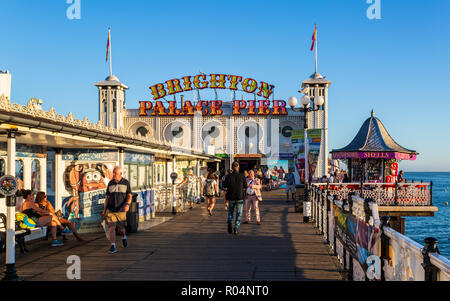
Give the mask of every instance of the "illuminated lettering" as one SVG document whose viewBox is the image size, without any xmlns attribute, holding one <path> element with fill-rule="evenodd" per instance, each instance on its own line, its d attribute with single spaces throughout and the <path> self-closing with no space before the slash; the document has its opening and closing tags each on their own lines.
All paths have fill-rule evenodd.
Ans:
<svg viewBox="0 0 450 301">
<path fill-rule="evenodd" d="M 243 100 L 237 100 L 233 101 L 233 109 L 232 114 L 235 115 L 241 115 L 240 110 L 240 109 L 244 109 L 246 106 L 246 102 Z"/>
<path fill-rule="evenodd" d="M 256 108 L 255 104 L 255 100 L 249 100 L 248 103 L 248 107 L 247 105 L 248 111 L 247 115 L 256 115 L 255 108 Z"/>
<path fill-rule="evenodd" d="M 180 114 L 180 110 L 177 110 L 176 107 L 176 101 L 168 101 L 169 104 L 168 111 L 169 109 L 168 116 L 178 116 Z"/>
<path fill-rule="evenodd" d="M 184 91 L 190 91 L 192 90 L 191 83 L 192 85 L 190 78 L 191 80 L 191 76 L 185 76 L 184 78 L 183 76 L 184 83 L 183 81 L 184 87 L 185 85 Z"/>
<path fill-rule="evenodd" d="M 262 96 L 268 99 L 273 92 L 273 90 L 274 86 L 264 82 L 261 82 L 260 86 L 259 91 L 257 94 L 258 96 Z"/>
<path fill-rule="evenodd" d="M 211 79 L 210 80 L 211 83 L 210 88 L 216 88 L 225 89 L 226 75 L 224 74 L 210 74 Z M 217 86 L 217 82 L 219 83 Z M 218 76 L 218 80 L 217 78 Z"/>
<path fill-rule="evenodd" d="M 274 100 L 273 103 L 273 110 L 272 114 L 275 115 L 287 115 L 286 104 L 286 102 L 282 100 Z"/>
<path fill-rule="evenodd" d="M 191 102 L 192 101 L 185 101 L 183 105 L 182 110 L 179 115 L 185 116 L 183 115 L 192 116 L 194 115 L 194 107 Z"/>
<path fill-rule="evenodd" d="M 222 101 L 211 101 L 211 110 L 210 114 L 213 115 L 217 115 L 219 116 L 223 114 L 223 109 L 222 111 L 221 107 L 223 103 Z"/>
<path fill-rule="evenodd" d="M 199 89 L 204 89 L 208 87 L 208 81 L 206 81 L 205 82 L 206 76 L 207 75 L 201 74 L 194 76 L 194 86 L 198 88 Z M 202 78 L 204 81 L 202 82 L 200 82 L 200 78 Z"/>
<path fill-rule="evenodd" d="M 180 85 L 180 81 L 177 79 L 171 79 L 173 80 L 166 81 L 168 92 L 169 90 L 168 94 L 171 95 L 176 93 L 183 92 L 183 90 Z"/>
<path fill-rule="evenodd" d="M 161 98 L 165 96 L 166 96 L 166 91 L 163 84 L 160 83 L 150 87 L 151 90 L 153 95 L 153 99 L 156 100 Z"/>
<path fill-rule="evenodd" d="M 253 93 L 257 88 L 257 81 L 251 78 L 246 78 L 242 83 L 242 87 L 245 92 L 249 93 Z"/>
<path fill-rule="evenodd" d="M 158 116 L 166 116 L 167 114 L 164 106 L 161 101 L 156 101 L 155 106 L 153 108 L 153 112 L 151 114 L 152 116 L 156 116 L 158 113 Z"/>
<path fill-rule="evenodd" d="M 208 101 L 198 101 L 197 105 L 196 106 L 196 111 L 202 114 L 202 116 L 204 116 L 208 115 L 209 110 L 204 107 L 206 107 L 210 104 L 209 103 Z M 205 109 L 204 111 L 202 110 Z"/>
<path fill-rule="evenodd" d="M 233 90 L 237 90 L 237 84 L 242 81 L 242 77 L 240 76 L 232 75 L 228 75 L 228 79 L 230 82 L 230 84 L 229 89 Z"/>
<path fill-rule="evenodd" d="M 153 106 L 153 104 L 149 101 L 139 101 L 140 106 L 139 107 L 139 116 L 147 116 L 147 110 L 151 110 Z"/>
<path fill-rule="evenodd" d="M 269 104 L 270 106 L 270 101 L 268 100 L 259 100 L 258 113 L 258 115 L 269 115 L 270 113 Z"/>
</svg>

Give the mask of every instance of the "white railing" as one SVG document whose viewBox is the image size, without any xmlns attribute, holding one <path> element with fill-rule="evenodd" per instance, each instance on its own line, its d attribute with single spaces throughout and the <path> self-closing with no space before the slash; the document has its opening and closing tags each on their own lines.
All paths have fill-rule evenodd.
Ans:
<svg viewBox="0 0 450 301">
<path fill-rule="evenodd" d="M 331 196 L 337 196 L 338 200 L 348 199 L 349 194 L 352 193 L 365 199 L 372 198 L 380 206 L 432 206 L 432 183 L 363 183 L 361 187 L 361 183 L 314 183 L 312 186 L 328 190 Z"/>
<path fill-rule="evenodd" d="M 382 217 L 380 222 L 378 210 L 378 204 L 371 198 L 364 198 L 354 195 L 349 199 L 336 197 L 331 192 L 323 189 L 328 186 L 324 184 L 312 184 L 310 190 L 309 197 L 312 202 L 312 218 L 321 235 L 325 238 L 344 268 L 348 273 L 349 279 L 360 280 L 409 281 L 421 281 L 425 280 L 450 281 L 450 261 L 437 253 L 437 241 L 432 238 L 425 238 L 426 245 L 424 246 L 403 235 L 389 227 L 388 217 Z M 359 252 L 362 245 L 359 235 L 366 232 L 360 232 L 359 225 L 369 230 L 370 243 L 364 253 Z M 346 228 L 351 224 L 355 225 L 355 219 L 358 225 L 353 236 Z M 365 265 L 361 263 L 361 254 L 366 261 Z"/>
</svg>

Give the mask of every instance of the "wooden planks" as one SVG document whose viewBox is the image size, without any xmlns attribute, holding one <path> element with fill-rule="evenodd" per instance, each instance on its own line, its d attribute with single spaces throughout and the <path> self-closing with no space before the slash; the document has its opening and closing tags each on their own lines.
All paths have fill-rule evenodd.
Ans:
<svg viewBox="0 0 450 301">
<path fill-rule="evenodd" d="M 329 255 L 328 248 L 311 224 L 303 224 L 301 214 L 294 212 L 294 204 L 285 202 L 284 190 L 264 192 L 264 200 L 260 205 L 262 225 L 258 226 L 254 223 L 241 225 L 240 235 L 236 236 L 227 233 L 226 216 L 222 200 L 218 201 L 212 217 L 208 216 L 205 203 L 198 205 L 193 209 L 152 227 L 143 227 L 145 230 L 129 236 L 129 248 L 123 249 L 120 236 L 117 243 L 119 252 L 115 254 L 108 254 L 109 245 L 103 233 L 84 235 L 89 241 L 85 243 L 78 243 L 70 237 L 65 246 L 57 248 L 49 248 L 50 241 L 41 241 L 29 245 L 30 254 L 17 254 L 17 269 L 19 276 L 26 280 L 67 280 L 66 273 L 68 266 L 66 262 L 68 255 L 78 255 L 81 260 L 81 280 L 288 280 L 341 280 L 334 258 Z M 4 264 L 4 254 L 2 254 L 2 264 Z"/>
</svg>

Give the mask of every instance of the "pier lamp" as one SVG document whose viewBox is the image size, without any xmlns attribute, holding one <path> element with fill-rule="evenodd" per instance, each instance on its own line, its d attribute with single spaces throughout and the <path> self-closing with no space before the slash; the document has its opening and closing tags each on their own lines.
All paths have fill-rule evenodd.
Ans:
<svg viewBox="0 0 450 301">
<path fill-rule="evenodd" d="M 290 97 L 288 100 L 288 104 L 294 112 L 304 112 L 304 142 L 305 164 L 305 181 L 304 198 L 304 202 L 308 202 L 308 186 L 309 176 L 308 153 L 309 150 L 307 133 L 308 125 L 308 112 L 319 111 L 321 107 L 324 103 L 324 100 L 323 96 L 318 96 L 313 98 L 314 108 L 310 108 L 311 98 L 305 94 L 301 99 L 301 107 L 296 108 L 298 101 L 296 97 Z M 306 215 L 310 215 L 304 209 L 304 223 L 309 221 L 309 216 L 305 216 Z M 308 90 L 306 89 L 298 92 L 305 92 Z"/>
</svg>

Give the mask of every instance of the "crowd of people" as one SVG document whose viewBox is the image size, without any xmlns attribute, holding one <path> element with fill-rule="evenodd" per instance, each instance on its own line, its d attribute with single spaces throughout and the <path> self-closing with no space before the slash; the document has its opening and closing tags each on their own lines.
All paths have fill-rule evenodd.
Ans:
<svg viewBox="0 0 450 301">
<path fill-rule="evenodd" d="M 350 181 L 349 177 L 346 171 L 347 170 L 342 169 L 342 170 L 339 171 L 339 170 L 332 172 L 328 177 L 324 175 L 320 180 L 320 182 L 325 183 L 349 183 Z"/>
</svg>

